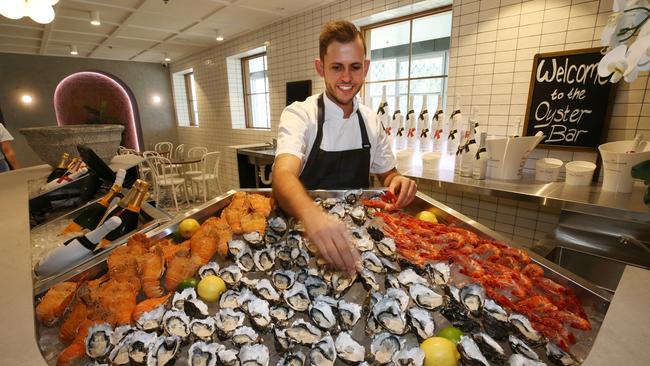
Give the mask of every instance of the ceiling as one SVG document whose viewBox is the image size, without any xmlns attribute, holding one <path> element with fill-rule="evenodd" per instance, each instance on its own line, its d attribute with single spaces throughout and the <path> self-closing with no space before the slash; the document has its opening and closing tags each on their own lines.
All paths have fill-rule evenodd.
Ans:
<svg viewBox="0 0 650 366">
<path fill-rule="evenodd" d="M 216 36 L 218 29 L 223 33 L 225 41 L 277 21 L 333 1 L 328 0 L 189 0 L 151 0 L 61 0 L 54 6 L 56 17 L 52 23 L 45 25 L 39 24 L 26 17 L 16 21 L 0 16 L 0 52 L 56 56 L 81 57 L 148 62 L 162 62 L 166 52 L 173 61 L 217 45 Z M 100 12 L 101 25 L 95 26 L 90 24 L 91 10 Z M 78 56 L 70 56 L 70 45 L 77 46 Z"/>
</svg>

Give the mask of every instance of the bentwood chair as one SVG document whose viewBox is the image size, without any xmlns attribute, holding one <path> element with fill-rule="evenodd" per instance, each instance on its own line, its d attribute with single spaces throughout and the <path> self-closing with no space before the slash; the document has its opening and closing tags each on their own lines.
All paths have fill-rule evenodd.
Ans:
<svg viewBox="0 0 650 366">
<path fill-rule="evenodd" d="M 154 151 L 158 152 L 160 156 L 171 157 L 173 152 L 173 144 L 170 142 L 157 142 L 154 147 Z"/>
<path fill-rule="evenodd" d="M 154 195 L 157 206 L 159 206 L 163 190 L 167 189 L 171 191 L 171 195 L 173 200 L 175 209 L 179 210 L 176 190 L 179 189 L 183 192 L 186 204 L 189 201 L 187 191 L 185 184 L 185 179 L 180 176 L 169 159 L 159 156 L 152 156 L 146 159 L 153 174 Z"/>
<path fill-rule="evenodd" d="M 216 183 L 219 194 L 223 193 L 219 181 L 219 174 L 220 152 L 210 152 L 205 154 L 201 160 L 201 174 L 190 178 L 192 185 L 196 184 L 196 187 L 202 189 L 204 203 L 207 202 L 209 183 L 214 182 Z"/>
</svg>

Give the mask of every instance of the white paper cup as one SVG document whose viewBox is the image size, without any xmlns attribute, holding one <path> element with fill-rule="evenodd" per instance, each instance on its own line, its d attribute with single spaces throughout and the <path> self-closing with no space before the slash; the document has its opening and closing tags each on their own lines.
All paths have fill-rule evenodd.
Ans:
<svg viewBox="0 0 650 366">
<path fill-rule="evenodd" d="M 585 186 L 590 185 L 596 166 L 594 163 L 586 161 L 573 161 L 566 164 L 566 184 L 574 186 Z"/>
<path fill-rule="evenodd" d="M 402 170 L 408 170 L 411 166 L 411 159 L 413 154 L 413 150 L 398 150 L 396 154 L 396 159 L 397 167 Z"/>
<path fill-rule="evenodd" d="M 603 161 L 603 182 L 602 189 L 606 191 L 624 193 L 629 193 L 633 190 L 634 180 L 631 175 L 631 167 L 643 161 L 650 159 L 650 144 L 646 144 L 644 151 L 632 153 L 626 153 L 632 144 L 631 140 L 625 141 L 621 141 L 606 143 L 599 146 L 599 150 Z"/>
<path fill-rule="evenodd" d="M 536 161 L 536 180 L 546 182 L 553 182 L 557 180 L 559 173 L 561 166 L 562 168 L 563 163 L 561 160 L 553 158 L 543 158 Z"/>
<path fill-rule="evenodd" d="M 441 154 L 437 152 L 428 152 L 430 153 L 425 153 L 421 155 L 422 161 L 422 166 L 423 172 L 431 173 L 437 171 L 440 163 Z"/>
</svg>

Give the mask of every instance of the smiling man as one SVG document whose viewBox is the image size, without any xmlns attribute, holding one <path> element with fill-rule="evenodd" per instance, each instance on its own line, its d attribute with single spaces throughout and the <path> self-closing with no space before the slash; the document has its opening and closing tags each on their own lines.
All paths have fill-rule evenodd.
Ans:
<svg viewBox="0 0 650 366">
<path fill-rule="evenodd" d="M 281 207 L 290 214 L 304 222 L 307 235 L 318 248 L 323 258 L 336 267 L 352 272 L 357 268 L 359 255 L 352 242 L 345 224 L 322 211 L 306 193 L 306 189 L 341 189 L 364 188 L 369 186 L 369 174 L 375 174 L 382 184 L 398 196 L 397 207 L 404 207 L 413 201 L 417 188 L 414 181 L 399 174 L 395 168 L 395 162 L 387 138 L 374 112 L 368 107 L 360 104 L 356 97 L 364 81 L 370 61 L 366 59 L 366 48 L 362 35 L 352 23 L 345 21 L 332 21 L 324 25 L 319 38 L 320 57 L 314 61 L 317 72 L 325 80 L 326 92 L 312 96 L 303 102 L 296 102 L 285 108 L 281 116 L 278 135 L 278 143 L 273 171 L 273 192 Z"/>
</svg>

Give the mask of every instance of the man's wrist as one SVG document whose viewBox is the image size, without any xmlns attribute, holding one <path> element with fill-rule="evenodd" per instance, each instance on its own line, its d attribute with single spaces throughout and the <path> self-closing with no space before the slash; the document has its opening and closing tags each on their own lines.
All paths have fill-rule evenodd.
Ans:
<svg viewBox="0 0 650 366">
<path fill-rule="evenodd" d="M 389 172 L 387 176 L 385 177 L 383 182 L 383 186 L 388 187 L 392 181 L 394 179 L 401 174 L 395 170 L 394 170 L 390 172 Z"/>
</svg>

